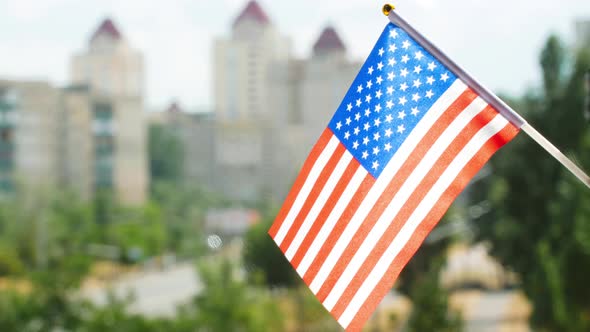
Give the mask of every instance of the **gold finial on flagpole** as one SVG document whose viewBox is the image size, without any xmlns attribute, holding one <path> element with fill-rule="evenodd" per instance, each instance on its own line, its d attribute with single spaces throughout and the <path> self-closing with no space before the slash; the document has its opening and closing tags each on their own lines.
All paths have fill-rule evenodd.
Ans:
<svg viewBox="0 0 590 332">
<path fill-rule="evenodd" d="M 390 12 L 395 9 L 395 6 L 394 6 L 390 4 L 385 4 L 382 9 L 382 11 L 385 16 L 389 16 Z"/>
</svg>

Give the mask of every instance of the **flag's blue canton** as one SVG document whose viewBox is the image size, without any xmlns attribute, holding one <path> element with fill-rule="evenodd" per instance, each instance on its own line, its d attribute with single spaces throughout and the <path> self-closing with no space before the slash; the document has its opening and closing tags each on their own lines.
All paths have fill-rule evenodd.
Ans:
<svg viewBox="0 0 590 332">
<path fill-rule="evenodd" d="M 446 68 L 434 57 L 415 42 L 408 34 L 393 24 L 388 24 L 329 124 L 331 130 L 365 169 L 375 177 L 379 176 L 386 165 L 406 138 L 439 97 L 445 92 L 456 79 L 455 75 Z"/>
</svg>

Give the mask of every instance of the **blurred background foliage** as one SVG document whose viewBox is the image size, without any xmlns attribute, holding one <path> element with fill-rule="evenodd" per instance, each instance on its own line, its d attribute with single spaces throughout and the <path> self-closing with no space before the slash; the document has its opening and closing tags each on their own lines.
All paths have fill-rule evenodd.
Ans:
<svg viewBox="0 0 590 332">
<path fill-rule="evenodd" d="M 284 330 L 315 331 L 338 331 L 339 327 L 307 289 L 267 234 L 277 209 L 261 202 L 257 207 L 264 217 L 245 235 L 243 257 L 236 262 L 219 259 L 206 248 L 203 221 L 207 208 L 231 206 L 236 203 L 202 190 L 199 186 L 182 182 L 182 147 L 174 135 L 155 125 L 149 132 L 150 167 L 152 174 L 151 200 L 139 209 L 121 206 L 105 192 L 89 203 L 66 191 L 44 193 L 42 199 L 34 199 L 17 194 L 0 202 L 0 331 L 279 331 Z M 590 191 L 523 133 L 491 160 L 492 174 L 471 186 L 470 204 L 488 200 L 492 211 L 475 220 L 476 240 L 491 245 L 493 255 L 520 277 L 519 285 L 533 305 L 531 324 L 538 331 L 590 331 L 590 221 Z M 548 39 L 539 57 L 544 86 L 519 98 L 506 98 L 526 119 L 586 169 L 590 169 L 590 127 L 583 117 L 584 95 L 583 73 L 590 67 L 590 51 L 572 52 L 554 36 Z M 129 310 L 133 299 L 110 298 L 106 305 L 96 306 L 77 295 L 94 263 L 107 259 L 129 267 L 171 252 L 184 260 L 194 260 L 204 287 L 190 302 L 179 308 L 173 317 L 163 318 L 144 317 Z M 452 237 L 422 247 L 401 275 L 398 291 L 412 299 L 414 307 L 406 327 L 407 331 L 460 331 L 463 326 L 461 316 L 449 309 L 449 292 L 441 287 L 439 280 L 447 249 L 456 239 Z M 461 213 L 453 209 L 441 223 L 446 224 L 450 214 Z"/>
</svg>

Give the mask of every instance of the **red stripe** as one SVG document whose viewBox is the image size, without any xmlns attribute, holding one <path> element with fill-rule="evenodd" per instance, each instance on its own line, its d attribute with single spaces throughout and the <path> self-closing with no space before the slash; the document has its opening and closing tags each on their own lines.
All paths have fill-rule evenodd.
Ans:
<svg viewBox="0 0 590 332">
<path fill-rule="evenodd" d="M 360 331 L 381 300 L 390 290 L 402 270 L 430 232 L 442 217 L 452 203 L 472 178 L 498 149 L 515 137 L 518 132 L 517 128 L 509 123 L 505 128 L 487 141 L 478 152 L 463 169 L 442 196 L 416 230 L 407 244 L 393 261 L 384 275 L 362 306 L 346 329 L 348 331 Z"/>
<path fill-rule="evenodd" d="M 350 283 L 334 307 L 331 312 L 335 317 L 339 317 L 349 304 L 353 297 L 375 266 L 395 237 L 433 186 L 447 169 L 450 164 L 477 133 L 482 128 L 490 122 L 498 113 L 492 107 L 488 106 L 468 123 L 466 126 L 446 149 L 404 204 L 402 208 L 383 234 Z"/>
<path fill-rule="evenodd" d="M 282 206 L 282 207 L 268 233 L 272 237 L 274 238 L 278 232 L 281 226 L 293 205 L 295 200 L 299 193 L 312 168 L 332 137 L 332 133 L 330 129 L 326 128 L 315 145 L 312 149 L 301 170 L 292 188 Z"/>
<path fill-rule="evenodd" d="M 471 89 L 467 89 L 459 97 L 439 118 L 429 130 L 404 164 L 390 182 L 355 234 L 330 273 L 330 277 L 324 283 L 317 294 L 318 299 L 323 302 L 341 276 L 349 262 L 363 242 L 391 200 L 397 193 L 407 178 L 423 158 L 430 148 L 440 136 L 459 114 L 475 100 L 477 96 Z"/>
<path fill-rule="evenodd" d="M 300 245 L 290 263 L 297 269 L 301 261 L 323 226 L 333 209 L 354 175 L 360 166 L 360 164 L 357 160 L 353 158 L 332 192 L 309 231 Z"/>
<path fill-rule="evenodd" d="M 352 198 L 349 205 L 347 206 L 342 215 L 336 223 L 333 229 L 322 246 L 308 269 L 302 278 L 306 283 L 309 286 L 319 271 L 321 266 L 334 246 L 350 220 L 376 181 L 371 174 L 367 174 L 365 178 Z"/>
<path fill-rule="evenodd" d="M 306 200 L 281 244 L 280 247 L 283 252 L 286 252 L 310 211 L 324 187 L 346 150 L 346 148 L 343 144 L 339 143 L 336 149 L 330 158 L 328 162 L 321 172 Z"/>
</svg>

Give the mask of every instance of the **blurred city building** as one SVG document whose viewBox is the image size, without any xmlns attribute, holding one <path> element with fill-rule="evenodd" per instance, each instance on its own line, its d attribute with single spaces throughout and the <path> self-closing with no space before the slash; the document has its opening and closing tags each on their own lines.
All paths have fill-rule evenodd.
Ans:
<svg viewBox="0 0 590 332">
<path fill-rule="evenodd" d="M 257 211 L 252 209 L 238 208 L 227 208 L 223 209 L 213 209 L 208 211 L 205 217 L 205 231 L 209 234 L 214 234 L 221 235 L 225 237 L 239 237 L 244 236 L 247 231 L 255 224 L 259 222 L 261 217 Z"/>
<path fill-rule="evenodd" d="M 289 37 L 281 35 L 271 19 L 256 1 L 250 1 L 237 16 L 232 25 L 231 35 L 227 38 L 219 38 L 214 43 L 214 64 L 213 81 L 215 106 L 212 117 L 178 115 L 172 106 L 165 114 L 166 122 L 182 128 L 177 132 L 203 131 L 198 137 L 182 134 L 187 151 L 186 172 L 195 180 L 232 199 L 244 201 L 255 201 L 263 199 L 279 202 L 284 199 L 313 144 L 322 132 L 361 65 L 348 60 L 344 43 L 333 27 L 326 27 L 313 46 L 313 55 L 308 59 L 296 59 L 291 51 L 291 42 Z M 181 117 L 183 121 L 173 121 Z"/>
<path fill-rule="evenodd" d="M 215 183 L 215 179 L 213 178 L 215 165 L 214 160 L 214 127 L 213 114 L 209 112 L 194 113 L 185 111 L 177 102 L 173 102 L 164 112 L 149 112 L 149 123 L 164 126 L 170 130 L 180 141 L 184 150 L 183 167 L 184 178 L 192 182 L 196 182 L 208 189 L 212 189 Z"/>
<path fill-rule="evenodd" d="M 17 185 L 34 188 L 59 186 L 75 190 L 81 197 L 90 198 L 96 190 L 111 190 L 121 202 L 129 204 L 140 204 L 146 199 L 148 180 L 147 164 L 146 125 L 143 118 L 143 67 L 141 54 L 133 51 L 112 22 L 106 19 L 91 37 L 87 52 L 74 57 L 72 61 L 71 85 L 64 88 L 55 87 L 46 82 L 0 81 L 0 192 L 12 192 Z"/>
<path fill-rule="evenodd" d="M 90 38 L 87 49 L 72 57 L 70 72 L 71 88 L 66 89 L 75 101 L 70 101 L 78 104 L 66 110 L 66 122 L 71 125 L 73 130 L 66 130 L 67 134 L 85 127 L 85 133 L 77 132 L 88 137 L 89 151 L 82 151 L 88 158 L 85 162 L 90 166 L 91 172 L 80 172 L 66 173 L 66 180 L 72 184 L 77 183 L 80 176 L 89 176 L 91 180 L 82 181 L 93 183 L 95 189 L 103 189 L 112 190 L 121 201 L 127 203 L 142 203 L 146 198 L 149 180 L 147 156 L 146 123 L 144 119 L 144 68 L 142 55 L 131 47 L 129 43 L 110 19 L 105 19 Z M 79 154 L 69 150 L 66 156 L 72 163 L 80 159 Z M 75 150 L 77 146 L 67 145 Z M 84 115 L 75 114 L 83 111 Z"/>
<path fill-rule="evenodd" d="M 0 80 L 0 193 L 4 195 L 13 192 L 17 186 L 22 186 L 28 190 L 38 190 L 42 188 L 50 188 L 55 186 L 59 167 L 59 140 L 58 121 L 60 109 L 60 91 L 45 82 L 26 81 L 12 81 Z"/>
</svg>

